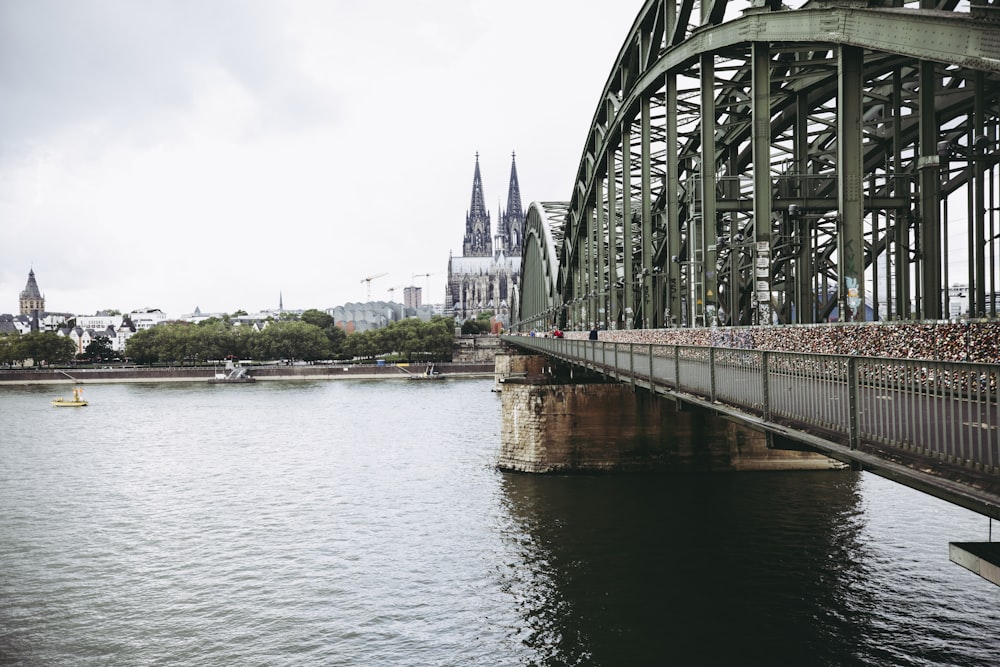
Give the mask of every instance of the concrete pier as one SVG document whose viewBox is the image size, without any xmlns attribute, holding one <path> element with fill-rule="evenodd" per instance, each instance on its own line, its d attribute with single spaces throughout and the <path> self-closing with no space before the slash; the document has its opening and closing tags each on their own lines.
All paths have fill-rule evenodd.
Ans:
<svg viewBox="0 0 1000 667">
<path fill-rule="evenodd" d="M 844 467 L 838 462 L 813 452 L 769 448 L 765 434 L 706 410 L 681 408 L 676 401 L 559 365 L 544 356 L 503 354 L 496 357 L 497 383 L 501 393 L 502 427 L 498 466 L 503 469 L 537 473 L 611 471 L 708 471 L 826 469 Z"/>
</svg>

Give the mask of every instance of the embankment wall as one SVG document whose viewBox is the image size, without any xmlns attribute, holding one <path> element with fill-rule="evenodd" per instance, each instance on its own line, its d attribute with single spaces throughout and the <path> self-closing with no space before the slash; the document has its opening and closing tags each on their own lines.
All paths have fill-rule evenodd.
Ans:
<svg viewBox="0 0 1000 667">
<path fill-rule="evenodd" d="M 80 384 L 139 382 L 180 382 L 209 381 L 219 369 L 203 367 L 179 367 L 157 368 L 132 367 L 128 368 L 85 369 L 36 369 L 0 370 L 0 385 L 57 384 L 75 383 Z M 404 379 L 410 375 L 421 375 L 426 369 L 428 364 L 378 366 L 365 365 L 248 366 L 248 373 L 258 381 L 287 380 L 389 379 Z M 435 370 L 444 376 L 493 378 L 494 363 L 446 363 L 434 365 Z"/>
</svg>

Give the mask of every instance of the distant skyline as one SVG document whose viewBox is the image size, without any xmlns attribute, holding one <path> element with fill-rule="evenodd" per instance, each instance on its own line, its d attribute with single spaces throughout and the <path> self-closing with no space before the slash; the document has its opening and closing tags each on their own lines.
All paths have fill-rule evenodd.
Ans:
<svg viewBox="0 0 1000 667">
<path fill-rule="evenodd" d="M 602 0 L 492 3 L 484 0 L 364 3 L 250 0 L 124 0 L 4 0 L 0 10 L 0 312 L 17 313 L 17 298 L 33 268 L 50 311 L 80 313 L 153 307 L 169 314 L 276 309 L 281 295 L 286 309 L 322 308 L 369 299 L 364 277 L 387 273 L 371 282 L 371 300 L 387 300 L 410 283 L 422 287 L 424 303 L 442 302 L 449 252 L 460 255 L 477 151 L 488 206 L 496 212 L 505 203 L 511 153 L 515 151 L 523 202 L 567 199 L 598 98 L 623 41 L 643 3 Z"/>
</svg>

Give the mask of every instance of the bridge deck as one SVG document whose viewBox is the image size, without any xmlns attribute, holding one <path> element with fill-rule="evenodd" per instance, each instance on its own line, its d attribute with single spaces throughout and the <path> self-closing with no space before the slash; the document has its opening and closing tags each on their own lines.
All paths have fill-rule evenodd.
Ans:
<svg viewBox="0 0 1000 667">
<path fill-rule="evenodd" d="M 1000 408 L 997 403 L 996 367 L 971 364 L 942 364 L 934 369 L 934 380 L 912 370 L 912 360 L 877 359 L 877 370 L 895 378 L 891 388 L 873 381 L 870 368 L 855 358 L 818 355 L 738 350 L 744 360 L 738 376 L 715 356 L 722 353 L 712 348 L 642 345 L 517 336 L 508 336 L 505 342 L 591 370 L 616 380 L 716 412 L 743 423 L 985 515 L 1000 520 Z M 990 379 L 985 383 L 968 381 L 985 372 Z M 891 400 L 883 400 L 889 390 L 899 395 Z"/>
</svg>

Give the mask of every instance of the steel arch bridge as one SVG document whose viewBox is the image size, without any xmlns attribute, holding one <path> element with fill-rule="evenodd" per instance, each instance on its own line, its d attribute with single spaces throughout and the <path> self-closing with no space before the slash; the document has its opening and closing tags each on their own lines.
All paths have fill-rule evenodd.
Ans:
<svg viewBox="0 0 1000 667">
<path fill-rule="evenodd" d="M 604 325 L 610 328 L 808 323 L 833 320 L 940 319 L 950 314 L 948 284 L 967 283 L 969 315 L 996 317 L 1000 210 L 1000 0 L 840 1 L 805 2 L 791 8 L 774 0 L 735 3 L 724 0 L 648 0 L 642 7 L 617 57 L 595 111 L 568 203 L 530 205 L 515 329 Z"/>
</svg>

